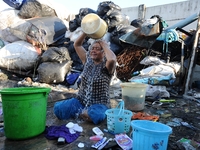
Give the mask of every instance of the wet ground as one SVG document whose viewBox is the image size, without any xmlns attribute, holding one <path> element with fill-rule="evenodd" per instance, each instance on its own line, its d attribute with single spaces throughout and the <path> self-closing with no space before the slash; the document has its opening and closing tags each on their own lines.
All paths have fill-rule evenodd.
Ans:
<svg viewBox="0 0 200 150">
<path fill-rule="evenodd" d="M 180 143 L 179 146 L 177 141 L 183 138 L 188 139 L 193 141 L 190 144 L 197 147 L 197 143 L 200 142 L 200 108 L 200 103 L 193 101 L 190 99 L 183 99 L 181 95 L 174 97 L 169 97 L 176 102 L 163 103 L 163 105 L 152 105 L 153 100 L 149 99 L 146 99 L 145 104 L 145 109 L 142 111 L 151 116 L 157 116 L 160 118 L 156 121 L 171 126 L 172 130 L 172 134 L 169 135 L 168 144 L 168 150 L 174 150 L 185 149 L 180 147 Z M 91 149 L 91 145 L 95 143 L 88 138 L 93 135 L 92 128 L 96 126 L 92 124 L 79 119 L 75 120 L 58 120 L 53 113 L 53 107 L 55 102 L 72 97 L 76 90 L 65 90 L 67 91 L 59 90 L 52 90 L 48 97 L 47 111 L 46 124 L 47 127 L 52 126 L 58 126 L 66 124 L 71 121 L 78 124 L 83 127 L 83 131 L 80 135 L 77 140 L 69 144 L 58 145 L 57 140 L 50 140 L 46 139 L 44 133 L 32 138 L 24 140 L 11 140 L 6 138 L 4 134 L 3 128 L 4 126 L 3 115 L 1 115 L 0 120 L 0 149 L 3 150 L 52 150 L 63 149 L 77 150 L 80 142 L 85 144 L 85 147 L 81 149 Z M 9 80 L 5 78 L 0 81 L 0 88 L 15 87 L 20 85 L 16 84 L 22 79 L 12 75 Z M 111 91 L 112 103 L 112 107 L 115 107 L 117 104 L 117 100 L 121 98 L 120 88 L 111 87 Z M 120 149 L 114 141 L 108 144 L 105 148 L 111 150 Z M 107 124 L 106 120 L 97 126 L 101 129 L 107 129 Z M 111 134 L 104 132 L 109 139 L 115 137 Z M 133 129 L 130 129 L 129 136 L 131 135 L 130 133 Z M 139 112 L 133 112 L 134 115 Z"/>
</svg>

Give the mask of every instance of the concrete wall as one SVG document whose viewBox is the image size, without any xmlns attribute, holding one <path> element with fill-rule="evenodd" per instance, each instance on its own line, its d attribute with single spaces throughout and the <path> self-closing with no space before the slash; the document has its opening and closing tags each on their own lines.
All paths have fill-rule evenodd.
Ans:
<svg viewBox="0 0 200 150">
<path fill-rule="evenodd" d="M 158 15 L 162 17 L 167 23 L 170 26 L 175 24 L 186 18 L 187 18 L 194 14 L 199 14 L 200 10 L 200 0 L 190 0 L 186 1 L 174 3 L 162 5 L 150 7 L 146 7 L 145 4 L 143 4 L 137 7 L 132 7 L 124 8 L 123 7 L 122 12 L 128 16 L 129 16 L 130 22 L 135 19 L 141 18 L 148 19 L 152 16 L 154 15 Z M 197 21 L 194 22 L 190 24 L 183 28 L 186 30 L 192 29 L 196 29 L 197 25 Z"/>
</svg>

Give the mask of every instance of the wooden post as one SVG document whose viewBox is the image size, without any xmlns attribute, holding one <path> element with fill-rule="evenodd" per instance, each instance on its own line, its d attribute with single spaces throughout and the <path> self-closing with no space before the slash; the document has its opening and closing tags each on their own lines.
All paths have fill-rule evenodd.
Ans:
<svg viewBox="0 0 200 150">
<path fill-rule="evenodd" d="M 199 48 L 200 46 L 200 12 L 199 15 L 197 25 L 195 37 L 193 45 L 192 54 L 190 61 L 188 72 L 185 86 L 184 95 L 187 95 L 187 93 L 189 89 L 190 86 L 191 88 L 191 83 L 190 81 L 192 80 L 190 80 L 192 76 L 193 69 L 195 65 L 196 61 L 195 63 L 195 56 L 197 48 Z"/>
</svg>

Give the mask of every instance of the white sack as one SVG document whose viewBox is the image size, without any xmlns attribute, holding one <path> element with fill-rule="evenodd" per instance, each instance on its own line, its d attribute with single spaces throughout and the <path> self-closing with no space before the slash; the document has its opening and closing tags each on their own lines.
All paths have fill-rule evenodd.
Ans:
<svg viewBox="0 0 200 150">
<path fill-rule="evenodd" d="M 11 25 L 9 29 L 11 33 L 22 40 L 27 41 L 27 38 L 26 37 L 30 30 L 32 25 L 31 23 L 25 20 L 22 20 L 20 21 L 15 24 Z"/>
<path fill-rule="evenodd" d="M 180 63 L 166 63 L 168 64 L 163 64 L 155 66 L 151 66 L 147 68 L 143 69 L 140 71 L 140 75 L 150 76 L 157 75 L 155 74 L 159 75 L 168 76 L 166 75 L 172 74 L 172 78 L 176 78 L 175 74 L 180 70 Z"/>
<path fill-rule="evenodd" d="M 10 26 L 17 23 L 17 22 L 23 20 L 19 18 L 17 14 L 18 14 L 19 10 L 16 10 L 12 8 L 8 8 L 10 9 L 6 9 L 0 12 L 0 37 L 1 39 L 6 41 L 8 42 L 12 42 L 19 41 L 20 39 L 12 34 L 9 29 Z"/>
<path fill-rule="evenodd" d="M 166 90 L 166 86 L 153 86 L 148 84 L 146 91 L 146 94 L 144 94 L 148 97 L 151 97 L 156 98 L 157 96 L 161 98 L 171 97 L 170 96 L 170 95 L 168 91 Z"/>
<path fill-rule="evenodd" d="M 151 56 L 146 56 L 140 63 L 140 64 L 147 65 L 157 65 L 164 64 L 167 63 L 163 60 L 159 60 L 161 59 L 159 57 Z"/>
<path fill-rule="evenodd" d="M 82 30 L 81 27 L 79 27 L 74 31 L 72 32 L 68 30 L 67 32 L 66 30 L 65 37 L 65 38 L 69 38 L 71 40 L 69 41 L 74 41 L 74 43 L 76 39 L 82 34 Z"/>
<path fill-rule="evenodd" d="M 24 41 L 19 41 L 11 43 L 10 43 L 6 45 L 1 49 L 0 50 L 0 65 L 1 67 L 13 70 L 18 70 L 25 71 L 29 70 L 34 67 L 36 61 L 38 57 L 38 54 L 35 48 L 30 44 Z"/>
</svg>

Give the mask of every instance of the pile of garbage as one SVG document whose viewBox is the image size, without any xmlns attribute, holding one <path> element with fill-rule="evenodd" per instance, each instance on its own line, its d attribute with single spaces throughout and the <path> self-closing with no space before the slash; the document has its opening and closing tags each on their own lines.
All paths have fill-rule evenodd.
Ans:
<svg viewBox="0 0 200 150">
<path fill-rule="evenodd" d="M 104 1 L 99 4 L 97 10 L 94 10 L 90 8 L 80 8 L 78 15 L 71 14 L 62 6 L 50 0 L 46 1 L 42 0 L 22 0 L 24 1 L 3 0 L 11 7 L 0 12 L 0 68 L 5 69 L 11 72 L 16 72 L 21 75 L 31 78 L 33 81 L 50 84 L 63 84 L 69 86 L 73 85 L 79 81 L 83 66 L 73 46 L 74 42 L 81 32 L 81 21 L 88 13 L 95 13 L 107 23 L 108 27 L 108 31 L 102 38 L 110 43 L 110 47 L 117 57 L 117 66 L 116 73 L 114 78 L 121 81 L 138 82 L 155 85 L 158 84 L 165 84 L 170 85 L 174 84 L 177 75 L 180 69 L 180 62 L 167 62 L 162 56 L 164 50 L 155 44 L 157 43 L 163 46 L 163 36 L 162 31 L 167 27 L 167 23 L 159 15 L 155 15 L 148 19 L 141 19 L 129 20 L 128 16 L 122 13 L 120 6 L 119 6 L 111 1 Z M 94 39 L 88 37 L 84 42 L 83 46 L 88 49 Z M 175 32 L 170 32 L 169 36 L 174 40 L 168 42 L 178 41 L 177 34 L 170 34 Z M 178 48 L 176 48 L 176 53 L 174 57 L 180 54 L 178 49 L 180 48 L 180 43 L 178 43 Z"/>
</svg>

